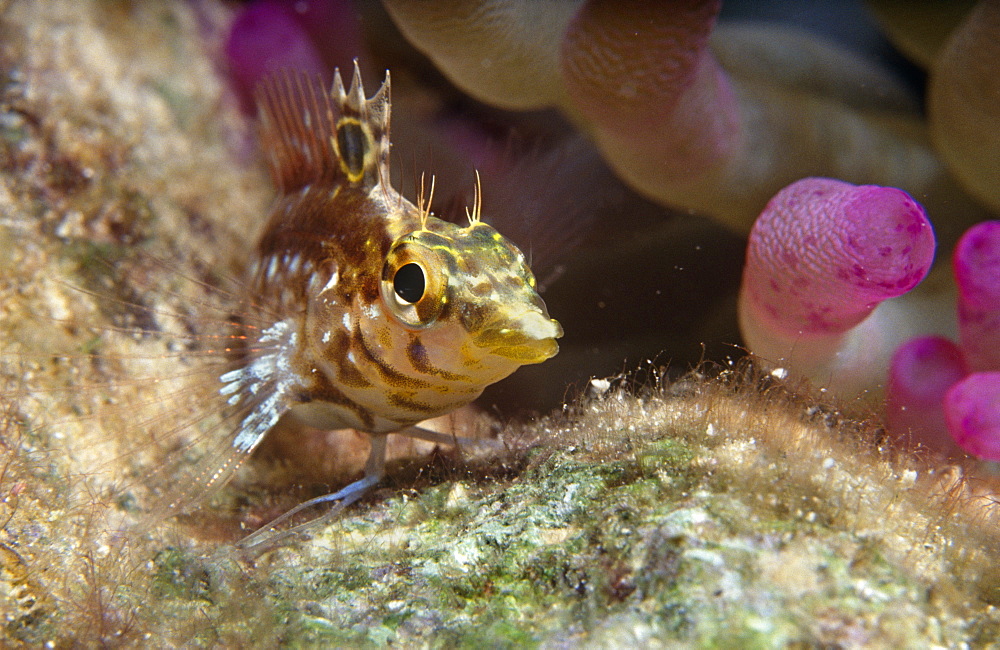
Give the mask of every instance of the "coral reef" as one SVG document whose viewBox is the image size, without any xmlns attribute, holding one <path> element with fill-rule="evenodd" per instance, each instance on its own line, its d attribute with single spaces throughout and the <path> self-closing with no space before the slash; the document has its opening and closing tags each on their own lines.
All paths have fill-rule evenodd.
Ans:
<svg viewBox="0 0 1000 650">
<path fill-rule="evenodd" d="M 592 382 L 589 399 L 573 399 L 550 416 L 500 425 L 478 411 L 462 413 L 463 426 L 502 430 L 508 450 L 502 454 L 396 449 L 387 484 L 315 537 L 250 560 L 232 549 L 249 528 L 357 473 L 366 448 L 348 433 L 289 440 L 281 436 L 203 511 L 179 521 L 143 520 L 164 451 L 186 459 L 200 452 L 176 434 L 210 443 L 214 420 L 200 376 L 199 347 L 214 337 L 211 317 L 233 308 L 226 289 L 273 195 L 259 161 L 245 146 L 253 131 L 220 69 L 236 8 L 215 2 L 125 3 L 14 0 L 0 5 L 0 518 L 0 633 L 7 646 L 137 645 L 182 646 L 443 644 L 773 646 L 802 645 L 942 646 L 985 645 L 1000 635 L 1000 579 L 993 562 L 998 535 L 992 481 L 899 455 L 881 429 L 769 374 L 738 364 L 671 382 L 658 371 L 646 382 Z M 647 302 L 668 295 L 673 316 L 703 341 L 721 336 L 708 315 L 689 320 L 683 304 L 706 289 L 683 275 L 664 274 L 646 261 L 664 257 L 698 275 L 731 263 L 735 295 L 739 247 L 696 219 L 679 219 L 662 229 L 663 212 L 627 197 L 638 210 L 595 225 L 605 250 L 612 235 L 641 275 Z M 619 307 L 625 283 L 583 247 L 565 262 L 566 305 L 577 305 L 579 329 L 621 340 L 642 313 Z M 453 116 L 445 139 L 413 66 L 392 67 L 402 141 L 418 157 L 421 125 L 448 150 L 455 142 L 497 161 L 477 122 Z M 544 152 L 545 186 L 627 192 L 594 171 L 596 156 L 575 140 L 577 184 L 558 182 L 561 156 Z M 613 328 L 592 317 L 599 299 L 621 319 Z M 523 128 L 558 133 L 549 116 L 533 115 Z M 658 321 L 654 345 L 666 348 L 673 323 Z M 420 159 L 420 164 L 468 165 L 467 156 Z M 544 388 L 562 397 L 567 382 L 549 379 Z M 600 353 L 621 363 L 622 348 L 607 346 Z M 602 294 L 601 281 L 623 290 Z"/>
</svg>

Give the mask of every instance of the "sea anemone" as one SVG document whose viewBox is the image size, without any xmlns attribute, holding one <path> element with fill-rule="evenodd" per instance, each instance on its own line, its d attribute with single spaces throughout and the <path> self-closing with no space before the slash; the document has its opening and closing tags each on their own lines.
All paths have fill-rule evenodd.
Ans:
<svg viewBox="0 0 1000 650">
<path fill-rule="evenodd" d="M 928 94 L 928 123 L 935 148 L 961 182 L 975 197 L 995 210 L 1000 209 L 1000 185 L 997 181 L 997 171 L 1000 167 L 1000 131 L 996 128 L 1000 120 L 1000 78 L 996 71 L 996 64 L 1000 57 L 1000 2 L 984 1 L 977 4 L 948 38 L 931 66 Z"/>
<path fill-rule="evenodd" d="M 664 205 L 701 212 L 743 232 L 778 189 L 804 176 L 829 176 L 856 183 L 875 183 L 901 188 L 920 198 L 939 220 L 969 225 L 983 212 L 964 194 L 931 150 L 922 116 L 896 80 L 878 66 L 827 41 L 794 28 L 737 22 L 715 24 L 722 3 L 690 0 L 654 3 L 597 1 L 557 3 L 513 3 L 496 0 L 442 3 L 429 12 L 425 3 L 410 0 L 389 0 L 384 4 L 402 32 L 458 86 L 479 100 L 506 108 L 558 107 L 596 142 L 612 169 L 632 188 Z"/>
<path fill-rule="evenodd" d="M 887 427 L 892 436 L 955 457 L 957 451 L 955 444 L 975 456 L 990 460 L 1000 460 L 1000 431 L 997 427 L 997 419 L 1000 415 L 1000 385 L 998 381 L 1000 333 L 1000 221 L 991 221 L 978 224 L 965 233 L 956 247 L 953 257 L 954 279 L 958 289 L 957 312 L 959 343 L 939 337 L 916 338 L 901 346 L 893 356 L 890 366 L 887 396 Z"/>
<path fill-rule="evenodd" d="M 959 458 L 964 455 L 947 434 L 947 426 L 942 405 L 945 395 L 952 386 L 966 376 L 967 368 L 960 349 L 949 339 L 938 336 L 912 338 L 897 349 L 890 363 L 886 392 L 886 427 L 899 447 L 913 451 L 919 448 L 929 449 L 945 457 Z"/>
<path fill-rule="evenodd" d="M 5 78 L 0 105 L 2 360 L 0 427 L 0 637 L 5 645 L 312 645 L 345 646 L 426 643 L 449 645 L 858 645 L 896 647 L 987 645 L 998 637 L 995 483 L 963 480 L 957 469 L 922 465 L 886 446 L 878 422 L 859 422 L 820 396 L 793 392 L 778 372 L 758 373 L 745 363 L 707 365 L 673 383 L 660 372 L 637 392 L 626 381 L 594 382 L 591 396 L 533 421 L 499 423 L 512 451 L 483 463 L 462 464 L 445 452 L 393 474 L 394 480 L 317 537 L 246 564 L 227 547 L 254 519 L 349 477 L 302 470 L 318 446 L 289 437 L 301 455 L 254 463 L 202 513 L 168 525 L 135 529 L 160 446 L 193 461 L 202 445 L 186 446 L 188 435 L 211 445 L 213 391 L 198 382 L 201 350 L 218 343 L 218 319 L 234 314 L 223 277 L 236 268 L 271 196 L 261 169 L 233 153 L 225 136 L 246 126 L 208 55 L 222 52 L 203 40 L 205 15 L 222 23 L 255 5 L 219 2 L 121 3 L 69 0 L 19 4 L 0 1 Z M 736 341 L 735 325 L 718 330 L 683 311 L 702 294 L 727 295 L 722 280 L 742 258 L 732 234 L 724 247 L 696 227 L 708 222 L 644 203 L 645 226 L 629 230 L 634 216 L 618 204 L 598 244 L 636 269 L 637 300 L 608 264 L 593 264 L 573 246 L 563 285 L 579 282 L 571 303 L 584 317 L 568 333 L 590 328 L 616 343 L 633 336 L 630 323 L 647 320 L 654 350 L 673 345 L 684 327 L 705 342 Z M 810 67 L 833 58 L 790 50 L 778 65 L 763 55 L 764 45 L 790 42 L 788 27 L 774 28 L 768 44 L 727 34 L 728 56 L 711 42 L 729 29 L 723 24 L 708 42 L 736 90 L 795 108 L 804 96 L 836 96 L 844 116 L 863 103 L 902 110 L 889 82 L 872 83 L 867 70 L 838 87 L 840 65 Z M 937 342 L 944 362 L 926 396 L 967 378 L 958 343 Z M 590 171 L 595 148 L 567 163 L 545 152 L 545 173 L 530 180 L 549 191 L 561 174 Z M 782 185 L 767 160 L 760 177 L 737 178 L 732 191 L 763 196 L 750 219 Z M 379 58 L 371 64 L 392 68 L 396 98 L 404 104 L 406 72 L 429 69 Z M 440 137 L 417 102 L 398 115 L 420 125 L 430 140 Z M 832 126 L 828 149 L 866 145 L 879 157 L 875 140 L 838 138 Z M 659 299 L 672 306 L 670 319 L 647 318 L 642 307 Z M 882 302 L 856 329 L 927 286 Z M 996 409 L 996 402 L 975 391 L 956 401 Z M 583 199 L 608 187 L 579 173 Z M 737 84 L 728 55 L 755 69 Z M 481 144 L 484 122 L 470 122 L 468 148 Z M 759 150 L 768 159 L 787 153 L 784 140 Z M 451 107 L 471 104 L 440 83 Z M 415 167 L 440 172 L 439 159 L 420 160 Z M 900 376 L 919 379 L 919 367 L 899 365 Z M 900 183 L 938 219 L 927 197 Z M 906 308 L 899 311 L 920 324 L 927 312 Z M 582 4 L 570 2 L 560 35 Z M 841 321 L 860 319 L 867 308 L 854 306 Z M 794 161 L 788 167 L 800 175 L 819 173 Z M 323 59 L 316 37 L 296 27 Z M 528 192 L 514 206 L 539 207 Z M 538 11 L 545 3 L 522 2 L 520 11 Z M 991 420 L 965 418 L 981 432 Z M 802 125 L 822 114 L 800 110 Z M 661 221 L 678 226 L 673 232 L 653 228 Z M 425 150 L 396 148 L 403 158 Z M 594 316 L 614 312 L 614 325 Z M 322 3 L 294 2 L 295 11 Z"/>
<path fill-rule="evenodd" d="M 959 334 L 964 357 L 971 370 L 1000 370 L 1000 221 L 988 221 L 971 228 L 960 240 L 955 250 L 953 264 L 955 279 L 958 289 L 958 312 Z"/>
<path fill-rule="evenodd" d="M 254 111 L 254 91 L 258 82 L 269 73 L 290 69 L 318 75 L 330 82 L 334 67 L 349 70 L 353 59 L 361 56 L 364 52 L 360 23 L 352 3 L 346 0 L 315 0 L 292 2 L 277 0 L 255 0 L 237 12 L 225 39 L 224 54 L 233 88 L 242 108 L 249 114 Z"/>
<path fill-rule="evenodd" d="M 933 231 L 921 206 L 902 190 L 875 186 L 856 186 L 832 179 L 808 178 L 794 183 L 775 195 L 751 229 L 739 303 L 740 328 L 748 348 L 758 356 L 848 396 L 879 385 L 891 354 L 918 326 L 906 306 L 888 300 L 908 292 L 925 277 L 933 260 L 935 245 Z"/>
<path fill-rule="evenodd" d="M 944 412 L 948 430 L 956 443 L 969 453 L 986 460 L 1000 461 L 1000 372 L 975 372 L 953 385 L 944 396 Z"/>
</svg>

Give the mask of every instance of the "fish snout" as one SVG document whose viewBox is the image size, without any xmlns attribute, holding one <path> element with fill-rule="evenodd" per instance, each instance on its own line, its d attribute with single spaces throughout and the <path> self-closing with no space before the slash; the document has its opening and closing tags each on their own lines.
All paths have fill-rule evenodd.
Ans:
<svg viewBox="0 0 1000 650">
<path fill-rule="evenodd" d="M 500 356 L 522 364 L 531 364 L 543 362 L 555 355 L 559 349 L 556 340 L 564 334 L 561 325 L 542 311 L 529 310 L 515 317 L 496 322 L 475 337 L 476 345 Z"/>
</svg>

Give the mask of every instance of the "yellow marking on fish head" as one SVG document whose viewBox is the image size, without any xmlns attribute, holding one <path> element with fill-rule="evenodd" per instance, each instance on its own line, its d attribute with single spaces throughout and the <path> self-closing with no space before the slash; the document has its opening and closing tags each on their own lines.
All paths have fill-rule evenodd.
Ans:
<svg viewBox="0 0 1000 650">
<path fill-rule="evenodd" d="M 537 291 L 534 277 L 517 247 L 491 227 L 477 219 L 464 228 L 430 217 L 426 229 L 417 230 L 398 239 L 390 249 L 382 273 L 381 296 L 389 312 L 403 326 L 419 332 L 427 366 L 449 373 L 464 375 L 484 386 L 506 376 L 522 365 L 542 362 L 556 354 L 562 329 L 549 315 Z"/>
</svg>

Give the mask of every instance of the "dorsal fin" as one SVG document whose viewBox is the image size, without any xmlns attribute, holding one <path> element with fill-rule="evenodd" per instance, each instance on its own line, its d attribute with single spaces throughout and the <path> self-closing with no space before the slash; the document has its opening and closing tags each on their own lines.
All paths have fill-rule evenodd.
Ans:
<svg viewBox="0 0 1000 650">
<path fill-rule="evenodd" d="M 390 99 L 390 82 L 388 70 L 381 89 L 370 99 L 365 98 L 358 65 L 356 61 L 351 87 L 345 92 L 339 69 L 335 73 L 333 90 L 328 93 L 319 78 L 302 72 L 285 72 L 266 77 L 257 87 L 257 101 L 260 118 L 262 147 L 275 183 L 282 192 L 290 193 L 310 183 L 341 184 L 370 188 L 388 178 Z"/>
</svg>

